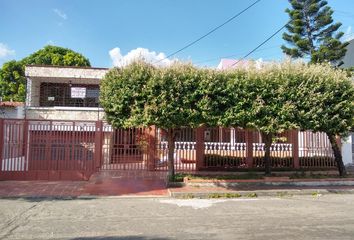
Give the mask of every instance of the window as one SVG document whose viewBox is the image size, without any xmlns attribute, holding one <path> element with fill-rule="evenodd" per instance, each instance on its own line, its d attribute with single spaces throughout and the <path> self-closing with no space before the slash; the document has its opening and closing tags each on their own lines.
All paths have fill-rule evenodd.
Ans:
<svg viewBox="0 0 354 240">
<path fill-rule="evenodd" d="M 66 83 L 41 83 L 40 88 L 40 106 L 60 106 L 83 107 L 99 107 L 99 85 L 72 84 Z"/>
</svg>

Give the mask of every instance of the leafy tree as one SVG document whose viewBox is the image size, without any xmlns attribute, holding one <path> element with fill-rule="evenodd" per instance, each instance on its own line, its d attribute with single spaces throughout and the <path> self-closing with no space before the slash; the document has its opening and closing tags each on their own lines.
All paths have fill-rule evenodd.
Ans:
<svg viewBox="0 0 354 240">
<path fill-rule="evenodd" d="M 71 49 L 48 45 L 25 58 L 20 61 L 25 65 L 30 65 L 34 64 L 39 65 L 46 65 L 67 66 L 90 66 L 89 60 L 79 53 L 75 52 Z"/>
<path fill-rule="evenodd" d="M 24 101 L 25 95 L 25 86 L 26 80 L 24 76 L 24 70 L 23 65 L 19 62 L 12 60 L 14 61 L 5 62 L 0 70 L 0 96 L 2 96 L 2 100 L 5 101 Z"/>
<path fill-rule="evenodd" d="M 168 161 L 169 177 L 174 179 L 174 150 L 176 137 L 181 127 L 194 127 L 201 123 L 201 119 L 197 107 L 197 103 L 199 99 L 198 86 L 201 75 L 199 71 L 190 65 L 183 65 L 177 64 L 168 68 L 155 68 L 143 62 L 135 62 L 124 68 L 114 68 L 105 76 L 101 83 L 101 89 L 100 102 L 106 113 L 108 121 L 115 127 L 130 127 L 149 126 L 154 125 L 164 131 L 167 137 L 168 145 Z"/>
<path fill-rule="evenodd" d="M 346 137 L 351 129 L 354 125 L 354 87 L 352 81 L 344 70 L 334 69 L 327 65 L 312 65 L 308 66 L 300 65 L 291 65 L 291 75 L 287 78 L 289 82 L 288 88 L 293 89 L 292 100 L 296 106 L 297 112 L 296 120 L 301 128 L 305 130 L 311 130 L 315 132 L 325 132 L 329 138 L 335 158 L 340 176 L 346 175 L 346 171 L 342 159 L 341 151 L 336 140 L 336 136 Z"/>
<path fill-rule="evenodd" d="M 168 68 L 162 68 L 157 70 L 152 81 L 149 81 L 148 88 L 148 104 L 145 109 L 145 114 L 147 118 L 148 125 L 155 125 L 160 128 L 163 129 L 166 134 L 168 143 L 168 166 L 170 179 L 174 179 L 174 155 L 175 139 L 179 132 L 179 128 L 184 127 L 195 127 L 203 123 L 197 104 L 201 98 L 199 91 L 199 83 L 203 75 L 201 71 L 188 64 L 176 64 Z"/>
<path fill-rule="evenodd" d="M 123 68 L 114 68 L 109 71 L 102 80 L 100 84 L 100 103 L 106 113 L 106 119 L 113 126 L 119 128 L 127 128 L 141 126 L 148 126 L 146 117 L 144 114 L 144 109 L 147 103 L 147 84 L 153 78 L 155 69 L 150 65 L 140 62 L 136 62 Z"/>
<path fill-rule="evenodd" d="M 338 66 L 343 63 L 341 60 L 345 55 L 348 42 L 342 43 L 340 40 L 344 33 L 342 32 L 337 32 L 341 25 L 341 23 L 333 23 L 333 17 L 332 19 L 333 10 L 327 5 L 327 1 L 323 0 L 289 0 L 292 9 L 286 9 L 291 21 L 287 26 L 288 33 L 283 33 L 283 39 L 293 47 L 282 46 L 283 52 L 293 58 L 309 57 L 311 63 L 329 62 L 333 65 Z"/>
<path fill-rule="evenodd" d="M 229 124 L 258 130 L 261 134 L 265 153 L 264 157 L 265 173 L 270 175 L 271 169 L 271 161 L 270 150 L 273 139 L 277 133 L 281 133 L 289 129 L 297 127 L 297 124 L 293 121 L 292 116 L 295 110 L 293 104 L 288 100 L 290 92 L 285 86 L 285 82 L 279 67 L 275 66 L 270 66 L 259 70 L 255 68 L 248 70 L 246 74 L 242 74 L 241 78 L 229 80 L 230 89 L 238 89 L 237 93 L 232 93 L 231 98 L 230 107 L 225 113 L 224 118 Z"/>
<path fill-rule="evenodd" d="M 244 104 L 249 93 L 244 94 L 244 85 L 242 80 L 244 80 L 244 71 L 235 71 L 229 72 L 225 71 L 201 70 L 199 71 L 203 71 L 199 86 L 199 91 L 203 98 L 198 103 L 198 108 L 205 124 L 211 127 L 216 127 L 220 126 L 225 127 L 233 127 L 235 126 L 240 127 L 245 126 L 246 120 L 239 118 L 247 107 Z M 237 118 L 233 115 L 236 114 Z M 229 83 L 231 80 L 232 84 Z"/>
<path fill-rule="evenodd" d="M 237 69 L 224 72 L 215 72 L 211 78 L 204 78 L 202 81 L 202 88 L 203 98 L 199 103 L 199 107 L 203 114 L 203 118 L 205 122 L 214 126 L 233 127 L 239 127 L 260 130 L 265 147 L 264 148 L 265 152 L 264 161 L 266 174 L 270 174 L 271 169 L 270 150 L 272 141 L 276 134 L 297 126 L 292 120 L 292 115 L 295 110 L 293 105 L 288 100 L 290 90 L 285 88 L 285 80 L 282 76 L 280 68 L 273 66 L 268 67 L 261 70 L 254 68 L 256 67 L 251 65 L 249 69 Z"/>
<path fill-rule="evenodd" d="M 17 101 L 25 101 L 25 93 L 26 85 L 25 87 L 26 80 L 24 71 L 25 65 L 39 64 L 48 65 L 71 66 L 90 66 L 89 60 L 82 55 L 69 49 L 55 46 L 46 46 L 42 49 L 41 49 L 25 58 L 19 61 L 15 61 L 15 60 L 4 63 L 0 71 L 0 93 L 4 101 L 12 100 Z"/>
</svg>

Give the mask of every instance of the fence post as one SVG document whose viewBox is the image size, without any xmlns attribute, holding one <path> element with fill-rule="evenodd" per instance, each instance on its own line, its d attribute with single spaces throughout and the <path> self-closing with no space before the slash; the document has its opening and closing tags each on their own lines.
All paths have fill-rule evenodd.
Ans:
<svg viewBox="0 0 354 240">
<path fill-rule="evenodd" d="M 196 170 L 198 171 L 204 168 L 205 167 L 204 156 L 204 135 L 205 127 L 203 126 L 196 128 L 196 143 L 195 147 L 196 157 Z"/>
<path fill-rule="evenodd" d="M 101 166 L 102 158 L 103 132 L 103 122 L 101 121 L 96 121 L 95 132 L 95 161 L 94 169 L 91 169 L 97 172 Z"/>
<path fill-rule="evenodd" d="M 246 130 L 245 131 L 246 152 L 246 161 L 248 168 L 253 168 L 253 131 L 248 129 Z"/>
<path fill-rule="evenodd" d="M 157 146 L 156 145 L 156 137 L 157 131 L 156 126 L 152 125 L 154 126 L 148 126 L 150 127 L 146 128 L 147 140 L 147 144 L 146 148 L 147 154 L 147 167 L 149 171 L 153 171 L 155 170 L 156 150 Z"/>
<path fill-rule="evenodd" d="M 4 119 L 0 119 L 0 175 L 2 171 L 3 161 L 3 156 L 4 140 Z"/>
<path fill-rule="evenodd" d="M 53 128 L 53 123 L 51 119 L 50 122 L 49 131 L 47 131 L 45 130 L 47 129 L 41 130 L 45 132 L 47 139 L 45 146 L 45 161 L 47 166 L 46 167 L 48 171 L 52 170 L 52 153 L 53 137 L 53 133 L 54 129 Z M 41 166 L 33 166 L 36 168 L 32 170 L 39 170 L 38 167 L 42 168 L 41 167 Z M 36 162 L 38 162 L 37 160 Z M 38 165 L 38 163 L 36 164 Z"/>
<path fill-rule="evenodd" d="M 29 136 L 29 123 L 27 119 L 25 119 L 24 121 L 23 132 L 24 130 L 23 137 L 23 151 L 24 151 L 23 155 L 25 156 L 24 158 L 24 162 L 23 167 L 24 165 L 24 171 L 27 172 L 28 166 L 28 160 L 29 142 L 28 140 Z"/>
<path fill-rule="evenodd" d="M 292 130 L 292 150 L 293 162 L 293 166 L 295 169 L 299 169 L 300 168 L 299 153 L 299 130 Z"/>
</svg>

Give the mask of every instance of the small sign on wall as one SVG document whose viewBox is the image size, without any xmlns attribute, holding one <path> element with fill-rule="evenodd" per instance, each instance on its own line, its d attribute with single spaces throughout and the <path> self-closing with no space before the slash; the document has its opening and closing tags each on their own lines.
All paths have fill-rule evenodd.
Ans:
<svg viewBox="0 0 354 240">
<path fill-rule="evenodd" d="M 85 98 L 86 96 L 86 88 L 82 87 L 71 87 L 71 98 Z"/>
</svg>

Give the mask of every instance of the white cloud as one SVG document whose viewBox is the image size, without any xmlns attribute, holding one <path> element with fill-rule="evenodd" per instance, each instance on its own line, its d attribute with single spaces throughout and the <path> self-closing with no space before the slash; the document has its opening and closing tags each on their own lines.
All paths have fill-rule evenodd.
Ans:
<svg viewBox="0 0 354 240">
<path fill-rule="evenodd" d="M 0 59 L 3 58 L 5 58 L 11 56 L 15 54 L 15 51 L 9 48 L 8 47 L 8 46 L 2 43 L 0 43 Z"/>
<path fill-rule="evenodd" d="M 352 30 L 352 26 L 348 26 L 346 31 L 344 35 L 344 41 L 349 41 L 354 39 L 354 34 Z"/>
<path fill-rule="evenodd" d="M 66 20 L 67 19 L 67 15 L 65 13 L 58 9 L 53 9 L 54 13 L 58 16 L 64 20 Z"/>
<path fill-rule="evenodd" d="M 166 59 L 166 55 L 162 52 L 158 53 L 145 48 L 137 48 L 132 50 L 125 55 L 122 55 L 120 48 L 117 47 L 110 50 L 109 54 L 114 66 L 120 67 L 125 66 L 136 60 L 144 60 L 145 62 L 160 66 L 168 66 L 174 62 L 177 60 L 174 60 Z"/>
</svg>

